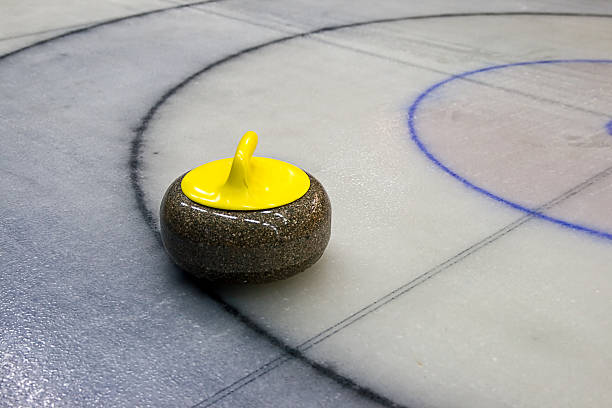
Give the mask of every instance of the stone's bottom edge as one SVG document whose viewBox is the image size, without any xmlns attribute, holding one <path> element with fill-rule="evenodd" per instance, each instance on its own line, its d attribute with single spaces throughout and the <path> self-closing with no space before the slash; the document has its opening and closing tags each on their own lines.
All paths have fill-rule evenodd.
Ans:
<svg viewBox="0 0 612 408">
<path fill-rule="evenodd" d="M 323 251 L 320 254 L 299 264 L 280 269 L 267 271 L 261 271 L 247 276 L 234 274 L 229 272 L 210 270 L 203 274 L 196 271 L 189 271 L 177 264 L 177 265 L 200 281 L 215 284 L 263 284 L 277 281 L 287 279 L 305 271 L 315 264 L 322 256 Z"/>
</svg>

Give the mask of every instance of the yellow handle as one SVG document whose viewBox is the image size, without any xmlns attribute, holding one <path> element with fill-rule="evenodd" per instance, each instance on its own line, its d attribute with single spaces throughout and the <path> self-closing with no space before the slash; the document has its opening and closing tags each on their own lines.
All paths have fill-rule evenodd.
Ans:
<svg viewBox="0 0 612 408">
<path fill-rule="evenodd" d="M 252 131 L 248 131 L 244 135 L 239 143 L 236 151 L 228 178 L 225 184 L 237 189 L 248 187 L 248 178 L 251 159 L 258 143 L 258 137 L 256 133 Z"/>
<path fill-rule="evenodd" d="M 234 157 L 213 161 L 193 169 L 185 175 L 181 183 L 182 192 L 194 202 L 210 207 L 229 210 L 259 210 L 276 207 L 290 203 L 302 197 L 308 190 L 310 186 L 309 176 L 302 170 L 288 163 L 278 160 L 253 156 L 259 138 L 255 132 L 249 131 L 242 138 L 238 146 Z"/>
</svg>

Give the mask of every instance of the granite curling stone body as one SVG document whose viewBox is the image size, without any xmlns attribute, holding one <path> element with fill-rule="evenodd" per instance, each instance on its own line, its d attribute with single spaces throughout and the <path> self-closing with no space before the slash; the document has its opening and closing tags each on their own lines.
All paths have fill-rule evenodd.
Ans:
<svg viewBox="0 0 612 408">
<path fill-rule="evenodd" d="M 323 187 L 315 178 L 289 163 L 267 158 L 252 156 L 257 143 L 257 134 L 248 131 L 243 137 L 233 158 L 218 160 L 196 168 L 175 180 L 168 189 L 161 203 L 160 216 L 161 236 L 167 252 L 178 266 L 195 276 L 209 281 L 231 283 L 261 283 L 284 279 L 303 271 L 315 263 L 321 256 L 330 238 L 331 226 L 331 204 Z"/>
</svg>

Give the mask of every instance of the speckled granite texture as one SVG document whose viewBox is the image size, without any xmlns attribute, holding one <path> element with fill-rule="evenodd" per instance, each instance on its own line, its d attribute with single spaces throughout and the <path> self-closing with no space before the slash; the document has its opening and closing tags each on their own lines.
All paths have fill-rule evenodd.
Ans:
<svg viewBox="0 0 612 408">
<path fill-rule="evenodd" d="M 193 202 L 183 194 L 180 184 L 184 174 L 170 185 L 161 203 L 160 214 L 161 235 L 165 248 L 172 259 L 178 266 L 199 278 L 214 282 L 233 283 L 261 283 L 284 279 L 303 271 L 315 263 L 321 256 L 330 238 L 331 226 L 331 203 L 323 187 L 314 177 L 309 175 L 311 186 L 305 195 L 290 204 L 271 209 L 255 211 L 234 211 L 212 208 Z"/>
</svg>

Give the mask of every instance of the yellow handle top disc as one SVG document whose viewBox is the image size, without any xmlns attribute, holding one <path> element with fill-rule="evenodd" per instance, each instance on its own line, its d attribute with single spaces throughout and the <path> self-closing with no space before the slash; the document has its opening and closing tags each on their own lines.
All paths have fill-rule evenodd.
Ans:
<svg viewBox="0 0 612 408">
<path fill-rule="evenodd" d="M 192 170 L 185 175 L 181 184 L 182 191 L 188 198 L 197 203 L 210 207 L 228 210 L 259 210 L 277 207 L 293 202 L 303 196 L 308 190 L 310 186 L 310 179 L 304 171 L 291 164 L 278 160 L 268 158 L 252 156 L 257 144 L 258 138 L 256 132 L 248 131 L 242 138 L 239 144 L 234 157 L 215 161 L 205 164 Z"/>
</svg>

